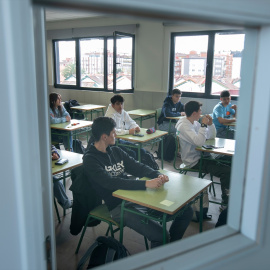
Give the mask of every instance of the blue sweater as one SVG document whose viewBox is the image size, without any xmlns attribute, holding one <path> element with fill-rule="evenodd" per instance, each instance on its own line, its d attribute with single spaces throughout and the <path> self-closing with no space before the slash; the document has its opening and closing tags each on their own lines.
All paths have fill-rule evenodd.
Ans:
<svg viewBox="0 0 270 270">
<path fill-rule="evenodd" d="M 158 120 L 158 125 L 162 124 L 164 120 L 165 121 L 170 121 L 165 119 L 167 118 L 165 117 L 176 117 L 181 115 L 181 112 L 184 112 L 184 105 L 179 101 L 178 103 L 174 104 L 172 100 L 171 96 L 169 96 L 165 98 L 161 113 L 161 114 Z"/>
<path fill-rule="evenodd" d="M 57 109 L 55 109 L 55 113 L 53 112 L 51 108 L 50 109 L 50 118 L 51 124 L 55 124 L 67 122 L 66 120 L 66 116 L 70 116 L 69 114 L 64 107 L 63 105 L 62 107 L 62 115 L 61 115 L 59 110 Z"/>
</svg>

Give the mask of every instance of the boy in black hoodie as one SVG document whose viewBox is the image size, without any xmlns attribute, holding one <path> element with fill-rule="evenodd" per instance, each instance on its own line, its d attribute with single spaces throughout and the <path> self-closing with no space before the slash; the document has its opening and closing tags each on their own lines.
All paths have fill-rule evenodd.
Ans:
<svg viewBox="0 0 270 270">
<path fill-rule="evenodd" d="M 178 121 L 172 120 L 171 122 L 172 124 L 169 131 L 169 119 L 166 119 L 166 117 L 171 117 L 184 116 L 185 114 L 184 110 L 184 106 L 180 101 L 182 92 L 178 89 L 173 89 L 172 94 L 172 95 L 165 98 L 162 108 L 162 110 L 157 122 L 160 130 L 167 131 L 170 133 L 176 133 L 175 124 Z"/>
<path fill-rule="evenodd" d="M 100 117 L 95 119 L 92 127 L 92 131 L 95 141 L 88 149 L 84 156 L 83 162 L 84 172 L 87 178 L 91 183 L 96 192 L 105 202 L 110 212 L 112 217 L 116 222 L 120 223 L 121 205 L 122 200 L 112 196 L 113 192 L 119 189 L 130 190 L 144 190 L 147 188 L 151 188 L 155 189 L 160 187 L 169 180 L 167 176 L 162 174 L 143 164 L 136 161 L 130 157 L 122 150 L 118 147 L 114 146 L 116 133 L 115 132 L 116 123 L 113 119 L 106 117 Z M 146 224 L 142 223 L 140 216 L 125 211 L 124 220 L 124 224 L 145 236 L 151 241 L 151 248 L 162 245 L 162 227 L 158 222 L 151 220 Z M 181 239 L 192 218 L 193 212 L 190 207 L 184 211 L 183 215 L 177 217 L 173 222 L 170 229 L 170 241 L 175 241 Z M 129 203 L 125 205 L 138 212 L 146 212 L 147 208 L 133 203 Z M 127 173 L 137 177 L 148 177 L 152 180 L 144 181 L 127 178 Z"/>
</svg>

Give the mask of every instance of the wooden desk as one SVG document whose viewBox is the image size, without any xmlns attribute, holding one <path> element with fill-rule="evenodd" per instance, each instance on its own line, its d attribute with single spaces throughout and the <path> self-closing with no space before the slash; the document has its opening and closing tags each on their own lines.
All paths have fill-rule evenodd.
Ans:
<svg viewBox="0 0 270 270">
<path fill-rule="evenodd" d="M 216 139 L 212 139 L 206 140 L 205 144 L 208 145 L 213 145 L 216 147 L 222 147 L 220 148 L 205 149 L 201 147 L 197 147 L 196 149 L 197 151 L 201 151 L 200 165 L 199 168 L 199 177 L 203 176 L 202 175 L 203 158 L 204 159 L 209 159 L 209 157 L 204 157 L 203 153 L 206 152 L 215 154 L 219 154 L 229 156 L 233 156 L 235 151 L 235 140 L 220 138 L 214 138 Z M 229 163 L 229 161 L 225 161 L 223 162 Z M 220 161 L 222 160 L 217 160 Z"/>
<path fill-rule="evenodd" d="M 200 196 L 200 233 L 202 230 L 202 217 L 203 213 L 202 208 L 202 193 L 211 183 L 211 181 L 168 171 L 160 171 L 169 176 L 169 182 L 165 183 L 164 186 L 158 189 L 134 190 L 118 190 L 113 192 L 113 196 L 122 199 L 120 231 L 120 242 L 122 242 L 123 236 L 123 221 L 124 211 L 128 211 L 133 213 L 133 211 L 125 207 L 125 201 L 133 202 L 140 205 L 145 206 L 151 209 L 157 210 L 163 213 L 162 219 L 159 218 L 158 221 L 162 223 L 163 229 L 163 244 L 166 244 L 166 230 L 167 214 L 172 215 L 171 221 L 178 215 L 181 210 L 199 196 Z M 157 220 L 154 216 L 141 214 L 143 216 L 150 219 Z M 144 180 L 148 178 L 141 178 Z"/>
<path fill-rule="evenodd" d="M 201 147 L 197 147 L 196 150 L 199 151 L 212 153 L 216 154 L 220 154 L 229 156 L 233 156 L 235 151 L 235 140 L 220 138 L 214 138 L 216 139 L 212 139 L 206 140 L 205 145 L 213 145 L 216 147 L 222 147 L 220 148 L 205 149 Z"/>
<path fill-rule="evenodd" d="M 170 132 L 172 120 L 176 120 L 176 122 L 180 119 L 186 117 L 184 116 L 178 116 L 176 117 L 166 117 L 166 119 L 169 119 L 169 129 L 168 130 L 170 134 Z"/>
<path fill-rule="evenodd" d="M 70 132 L 72 136 L 74 136 L 75 141 L 77 136 L 78 135 L 82 133 L 87 133 L 87 142 L 88 140 L 88 134 L 91 130 L 91 127 L 93 123 L 92 121 L 88 121 L 72 119 L 70 122 L 61 123 L 57 124 L 51 124 L 50 126 L 53 131 L 52 130 L 52 134 L 60 136 L 67 136 L 69 140 L 69 134 Z M 68 135 L 63 134 L 63 132 L 60 133 L 56 130 L 64 131 L 68 132 L 66 134 Z"/>
<path fill-rule="evenodd" d="M 68 151 L 62 150 L 57 150 L 60 155 L 60 158 L 63 159 L 68 159 L 68 162 L 62 165 L 56 165 L 54 164 L 58 161 L 57 160 L 53 160 L 52 163 L 52 173 L 53 175 L 64 172 L 68 170 L 72 169 L 81 165 L 82 165 L 82 159 L 83 155 L 81 154 L 76 153 Z"/>
<path fill-rule="evenodd" d="M 157 117 L 156 110 L 147 110 L 142 109 L 138 109 L 134 110 L 128 111 L 128 114 L 133 116 L 135 117 L 134 120 L 140 119 L 140 127 L 142 127 L 142 121 L 145 120 L 153 118 L 155 118 L 155 127 L 156 129 Z"/>
<path fill-rule="evenodd" d="M 70 176 L 68 175 L 66 175 L 66 170 L 67 171 L 74 168 L 79 166 L 82 165 L 83 161 L 82 160 L 83 155 L 81 154 L 76 153 L 68 151 L 62 150 L 57 150 L 60 156 L 60 158 L 68 159 L 68 162 L 62 165 L 56 165 L 54 164 L 58 161 L 56 160 L 52 160 L 52 174 L 54 175 L 58 174 L 63 173 L 62 176 L 57 179 L 57 181 L 63 180 L 64 187 L 65 187 L 65 183 L 66 177 Z M 55 199 L 54 198 L 54 203 L 58 220 L 59 224 L 61 222 L 58 210 Z M 66 213 L 66 212 L 65 208 L 64 211 L 64 217 Z"/>
<path fill-rule="evenodd" d="M 163 136 L 164 136 L 169 133 L 168 132 L 157 130 L 156 131 L 156 132 L 151 134 L 147 134 L 146 131 L 148 129 L 142 128 L 141 127 L 141 131 L 138 133 L 144 135 L 143 137 L 139 137 L 131 135 L 117 135 L 116 138 L 128 141 L 134 143 L 134 146 L 124 145 L 122 145 L 126 147 L 137 148 L 138 150 L 138 161 L 141 162 L 141 160 L 140 151 L 143 146 L 143 145 L 147 145 L 155 143 L 161 141 L 161 166 L 163 170 Z M 117 139 L 116 145 L 121 145 Z"/>
<path fill-rule="evenodd" d="M 87 104 L 83 105 L 71 107 L 71 109 L 82 110 L 85 116 L 86 121 L 88 118 L 87 116 L 90 112 L 91 116 L 91 122 L 93 119 L 93 113 L 103 112 L 102 113 L 103 117 L 104 115 L 104 108 L 106 108 L 106 106 L 102 105 Z"/>
</svg>

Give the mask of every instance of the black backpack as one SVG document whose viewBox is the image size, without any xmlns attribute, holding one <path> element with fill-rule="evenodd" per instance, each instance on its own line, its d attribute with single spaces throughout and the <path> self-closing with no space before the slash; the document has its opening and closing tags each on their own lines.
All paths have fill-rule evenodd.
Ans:
<svg viewBox="0 0 270 270">
<path fill-rule="evenodd" d="M 154 156 L 148 151 L 146 151 L 146 153 L 142 155 L 141 162 L 142 163 L 150 167 L 155 170 L 159 170 L 159 166 L 156 162 Z"/>
<path fill-rule="evenodd" d="M 163 139 L 163 158 L 165 161 L 169 161 L 169 162 L 173 160 L 174 159 L 175 151 L 176 147 L 175 138 L 173 135 L 169 134 L 170 135 L 165 135 Z M 160 141 L 157 155 L 158 159 L 161 159 L 161 143 Z"/>
<path fill-rule="evenodd" d="M 76 139 L 75 141 L 73 138 L 73 150 L 75 153 L 84 154 L 85 152 L 85 148 L 80 140 Z"/>
<path fill-rule="evenodd" d="M 70 115 L 72 119 L 84 119 L 84 115 L 82 111 L 80 110 L 73 110 L 70 108 L 76 106 L 80 106 L 80 104 L 76 101 L 78 100 L 74 100 L 70 99 L 69 101 L 65 101 L 64 106 L 67 111 Z"/>
<path fill-rule="evenodd" d="M 82 270 L 84 265 L 88 259 L 89 257 L 89 263 L 87 269 L 91 269 L 98 266 L 115 261 L 128 256 L 129 254 L 128 250 L 124 247 L 125 246 L 115 239 L 111 237 L 99 236 L 96 240 L 89 248 L 79 262 L 77 268 L 77 270 Z"/>
</svg>

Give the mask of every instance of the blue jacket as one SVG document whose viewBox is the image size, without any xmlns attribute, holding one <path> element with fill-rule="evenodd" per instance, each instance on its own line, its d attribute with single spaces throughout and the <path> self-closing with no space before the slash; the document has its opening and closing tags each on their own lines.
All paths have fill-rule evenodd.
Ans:
<svg viewBox="0 0 270 270">
<path fill-rule="evenodd" d="M 171 98 L 171 96 L 169 96 L 165 98 L 161 113 L 160 117 L 159 118 L 157 124 L 158 122 L 158 126 L 159 125 L 163 123 L 163 121 L 170 121 L 165 119 L 167 118 L 165 117 L 176 117 L 181 115 L 181 112 L 184 112 L 184 105 L 179 101 L 178 103 L 174 104 Z"/>
</svg>

